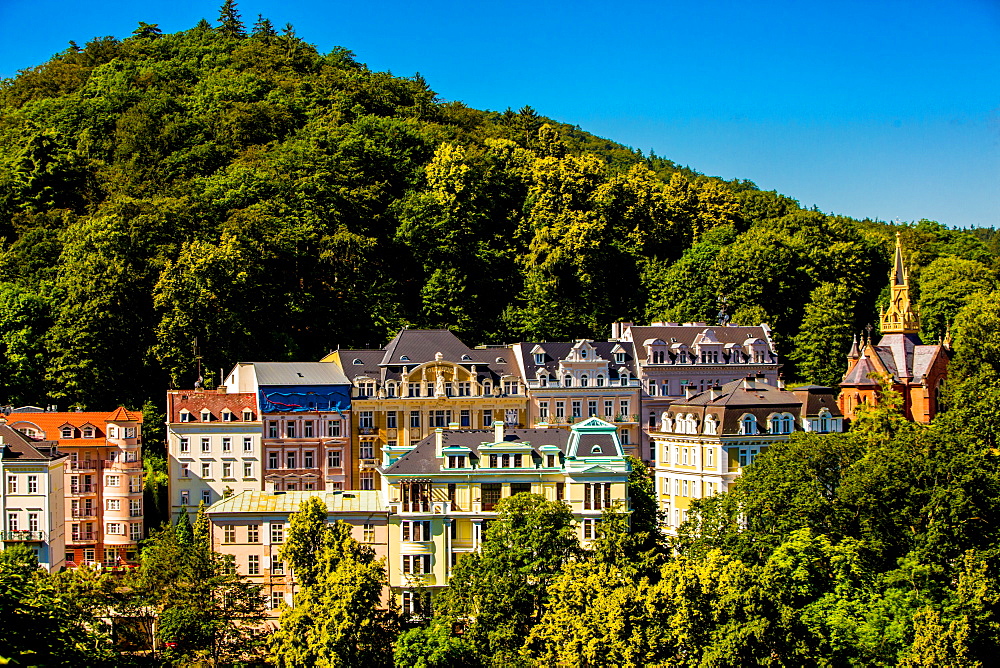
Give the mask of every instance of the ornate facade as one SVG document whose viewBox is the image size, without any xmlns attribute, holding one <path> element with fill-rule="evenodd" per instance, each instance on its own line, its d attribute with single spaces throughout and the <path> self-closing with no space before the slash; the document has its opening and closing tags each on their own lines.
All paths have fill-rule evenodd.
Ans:
<svg viewBox="0 0 1000 668">
<path fill-rule="evenodd" d="M 890 307 L 881 313 L 880 326 L 882 337 L 874 346 L 870 339 L 862 341 L 860 349 L 856 340 L 848 355 L 848 368 L 840 384 L 839 406 L 846 418 L 852 419 L 861 405 L 878 403 L 880 388 L 877 377 L 888 378 L 893 389 L 901 395 L 903 402 L 903 412 L 907 419 L 928 425 L 937 412 L 940 389 L 947 375 L 949 355 L 946 345 L 924 345 L 919 336 L 919 317 L 910 300 L 908 277 L 897 232 L 893 266 L 890 276 Z"/>
</svg>

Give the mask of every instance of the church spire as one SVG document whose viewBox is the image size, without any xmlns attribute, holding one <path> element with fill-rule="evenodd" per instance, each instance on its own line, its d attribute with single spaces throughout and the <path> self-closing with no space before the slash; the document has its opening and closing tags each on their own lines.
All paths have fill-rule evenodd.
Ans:
<svg viewBox="0 0 1000 668">
<path fill-rule="evenodd" d="M 893 267 L 890 276 L 890 304 L 888 309 L 881 314 L 881 330 L 882 334 L 897 333 L 910 334 L 919 332 L 919 317 L 910 302 L 908 280 L 908 273 L 904 264 L 901 246 L 900 232 L 897 231 Z"/>
<path fill-rule="evenodd" d="M 858 342 L 857 335 L 853 335 L 852 346 L 848 354 L 848 360 L 856 360 L 860 358 L 861 354 L 858 346 Z"/>
</svg>

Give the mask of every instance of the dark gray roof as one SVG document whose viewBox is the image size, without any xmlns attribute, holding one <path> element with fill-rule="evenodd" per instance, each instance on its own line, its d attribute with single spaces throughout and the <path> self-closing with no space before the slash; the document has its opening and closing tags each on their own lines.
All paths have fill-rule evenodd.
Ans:
<svg viewBox="0 0 1000 668">
<path fill-rule="evenodd" d="M 525 371 L 526 379 L 536 379 L 539 368 L 544 368 L 553 376 L 558 370 L 560 360 L 565 359 L 577 342 L 523 342 L 515 345 L 513 351 L 520 359 Z M 635 365 L 636 358 L 635 347 L 631 342 L 601 341 L 590 341 L 595 351 L 603 359 L 608 361 L 609 372 L 613 372 L 612 378 L 616 376 L 622 368 L 628 370 L 630 376 L 636 376 Z M 545 350 L 545 359 L 543 364 L 536 365 L 532 352 L 538 346 Z M 625 353 L 625 361 L 622 365 L 615 362 L 615 356 L 612 352 L 616 347 L 620 347 Z"/>
<path fill-rule="evenodd" d="M 420 330 L 402 329 L 386 346 L 381 364 L 385 365 L 396 364 L 420 364 L 435 359 L 436 353 L 440 352 L 446 360 L 456 362 L 461 361 L 463 354 L 472 357 L 472 350 L 450 331 L 445 329 L 435 330 Z M 404 356 L 410 359 L 403 360 Z"/>
<path fill-rule="evenodd" d="M 269 386 L 312 385 L 347 385 L 351 383 L 341 369 L 335 364 L 323 362 L 254 362 L 254 367 L 258 385 Z"/>
<path fill-rule="evenodd" d="M 4 424 L 0 426 L 0 440 L 3 444 L 0 450 L 0 456 L 3 460 L 26 461 L 44 461 L 57 459 L 66 455 L 57 451 L 58 441 L 51 441 L 33 440 L 16 430 Z"/>
<path fill-rule="evenodd" d="M 759 380 L 742 379 L 723 384 L 713 400 L 711 389 L 696 394 L 689 398 L 673 400 L 673 405 L 742 407 L 767 405 L 768 406 L 798 406 L 802 401 L 792 392 L 786 391 Z"/>
<path fill-rule="evenodd" d="M 429 474 L 441 472 L 443 462 L 435 457 L 436 452 L 435 433 L 425 438 L 385 470 L 385 474 Z M 540 459 L 543 453 L 539 450 L 543 445 L 556 446 L 562 453 L 566 452 L 571 433 L 567 430 L 559 429 L 507 429 L 504 436 L 505 442 L 530 444 L 533 456 Z M 473 458 L 480 458 L 479 448 L 484 443 L 492 444 L 494 436 L 493 430 L 444 430 L 442 447 L 459 446 L 470 449 Z M 589 453 L 592 446 L 596 444 L 609 448 L 610 456 L 615 456 L 614 444 L 607 434 L 581 434 L 581 452 Z M 603 444 L 606 436 L 608 445 Z M 533 468 L 526 464 L 525 468 Z M 584 443 L 587 449 L 583 451 Z"/>
<path fill-rule="evenodd" d="M 344 374 L 352 380 L 361 376 L 377 379 L 381 378 L 381 370 L 379 365 L 384 354 L 384 350 L 340 350 L 339 354 Z"/>
<path fill-rule="evenodd" d="M 722 344 L 735 343 L 742 344 L 748 339 L 761 339 L 771 347 L 771 341 L 765 328 L 760 326 L 714 325 L 695 326 L 687 325 L 653 325 L 649 326 L 630 326 L 631 338 L 635 345 L 635 351 L 640 361 L 645 361 L 646 352 L 643 345 L 645 341 L 652 339 L 661 339 L 668 345 L 675 342 L 692 347 L 697 336 L 703 332 L 710 329 L 714 332 L 716 339 Z"/>
</svg>

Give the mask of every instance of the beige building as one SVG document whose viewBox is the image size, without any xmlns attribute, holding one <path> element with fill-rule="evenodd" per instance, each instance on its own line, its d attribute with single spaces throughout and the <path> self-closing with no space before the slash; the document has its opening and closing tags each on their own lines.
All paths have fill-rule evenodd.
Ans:
<svg viewBox="0 0 1000 668">
<path fill-rule="evenodd" d="M 352 536 L 359 542 L 372 547 L 379 558 L 388 556 L 388 513 L 379 491 L 310 491 L 269 492 L 255 491 L 241 493 L 215 503 L 206 512 L 211 524 L 211 538 L 213 547 L 218 553 L 232 555 L 237 572 L 247 577 L 249 581 L 260 586 L 267 602 L 268 617 L 274 620 L 279 616 L 281 602 L 291 605 L 296 586 L 294 575 L 279 558 L 279 552 L 285 540 L 290 515 L 307 499 L 315 497 L 325 500 L 331 522 L 340 520 L 352 525 Z"/>
</svg>

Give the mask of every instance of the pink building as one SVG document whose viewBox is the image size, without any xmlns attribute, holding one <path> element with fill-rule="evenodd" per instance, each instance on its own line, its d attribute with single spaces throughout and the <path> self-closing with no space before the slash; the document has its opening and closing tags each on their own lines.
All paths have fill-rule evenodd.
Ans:
<svg viewBox="0 0 1000 668">
<path fill-rule="evenodd" d="M 14 411 L 8 417 L 8 425 L 32 438 L 55 442 L 57 449 L 70 455 L 65 467 L 64 493 L 65 497 L 65 563 L 70 567 L 86 563 L 100 563 L 110 567 L 136 563 L 138 542 L 144 537 L 143 472 L 141 457 L 141 414 L 120 407 L 113 412 L 82 412 Z"/>
</svg>

